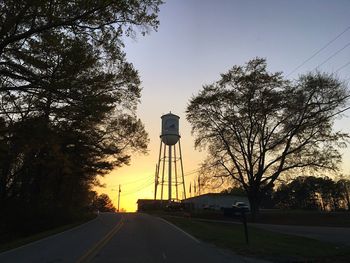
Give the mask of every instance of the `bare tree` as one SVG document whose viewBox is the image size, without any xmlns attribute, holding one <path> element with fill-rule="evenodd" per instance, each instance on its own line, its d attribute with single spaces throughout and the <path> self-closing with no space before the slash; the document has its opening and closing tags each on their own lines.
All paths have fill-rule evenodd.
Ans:
<svg viewBox="0 0 350 263">
<path fill-rule="evenodd" d="M 291 82 L 282 78 L 282 73 L 268 73 L 265 59 L 257 58 L 250 61 L 244 66 L 235 66 L 225 74 L 221 74 L 221 79 L 213 84 L 204 86 L 200 92 L 190 100 L 187 110 L 187 119 L 192 125 L 192 132 L 196 135 L 195 147 L 207 147 L 211 162 L 220 167 L 234 180 L 239 182 L 246 191 L 254 216 L 259 210 L 259 206 L 264 192 L 271 188 L 280 175 L 297 168 L 322 169 L 336 169 L 342 157 L 336 147 L 346 146 L 344 142 L 348 135 L 340 132 L 334 132 L 332 128 L 334 119 L 347 109 L 347 102 L 349 93 L 344 84 L 332 76 L 316 72 L 302 76 L 295 82 Z"/>
</svg>

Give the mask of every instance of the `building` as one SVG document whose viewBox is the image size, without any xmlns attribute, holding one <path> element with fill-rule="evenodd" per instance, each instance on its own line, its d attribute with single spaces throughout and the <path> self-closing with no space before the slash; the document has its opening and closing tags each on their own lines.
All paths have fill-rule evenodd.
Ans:
<svg viewBox="0 0 350 263">
<path fill-rule="evenodd" d="M 250 209 L 249 201 L 247 197 L 245 196 L 240 196 L 227 194 L 215 193 L 208 193 L 206 194 L 205 194 L 189 198 L 182 200 L 183 203 L 188 204 L 195 209 L 202 210 L 200 209 L 220 210 L 224 208 L 230 208 L 235 204 L 238 202 L 244 202 L 249 208 Z"/>
<path fill-rule="evenodd" d="M 138 212 L 142 212 L 156 210 L 162 209 L 162 208 L 166 202 L 166 201 L 150 199 L 138 199 L 137 202 L 137 210 Z"/>
</svg>

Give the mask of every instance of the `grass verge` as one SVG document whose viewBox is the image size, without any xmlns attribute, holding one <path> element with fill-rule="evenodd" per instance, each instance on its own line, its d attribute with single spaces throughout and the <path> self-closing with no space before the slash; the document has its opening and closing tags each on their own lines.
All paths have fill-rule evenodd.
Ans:
<svg viewBox="0 0 350 263">
<path fill-rule="evenodd" d="M 341 227 L 350 227 L 350 212 L 346 211 L 342 212 L 326 212 L 314 211 L 292 210 L 272 210 L 268 211 L 262 211 L 258 217 L 256 221 L 260 223 L 273 224 L 300 225 L 318 226 Z"/>
<path fill-rule="evenodd" d="M 36 234 L 25 237 L 19 237 L 8 242 L 4 243 L 0 243 L 0 253 L 12 249 L 16 248 L 47 237 L 60 233 L 80 225 L 93 219 L 97 217 L 96 216 L 95 214 L 92 215 L 83 219 L 70 224 L 68 224 L 53 228 L 49 230 L 40 232 Z"/>
<path fill-rule="evenodd" d="M 205 222 L 198 221 L 185 218 L 178 218 L 166 216 L 161 216 L 165 219 L 176 225 L 197 238 L 206 242 L 212 243 L 222 248 L 231 249 L 234 253 L 242 255 L 262 258 L 278 262 L 350 262 L 350 248 L 338 246 L 331 243 L 322 242 L 313 239 L 295 236 L 276 233 L 249 226 L 249 245 L 245 244 L 245 239 L 243 226 L 239 224 L 232 224 Z"/>
<path fill-rule="evenodd" d="M 285 210 L 272 209 L 268 210 L 262 210 L 257 216 L 255 223 L 273 224 L 286 225 L 319 226 L 338 227 L 350 227 L 350 212 L 346 211 L 340 212 L 322 212 L 318 211 L 296 210 Z M 233 218 L 231 217 L 225 217 L 222 211 L 204 210 L 195 210 L 191 212 L 191 218 L 197 218 L 230 221 L 235 221 L 240 222 L 240 217 L 239 215 Z M 181 211 L 163 211 L 159 210 L 157 211 L 147 211 L 148 213 L 158 215 L 168 215 L 183 216 L 185 212 Z M 248 212 L 247 217 L 248 221 L 252 222 L 251 216 Z"/>
</svg>

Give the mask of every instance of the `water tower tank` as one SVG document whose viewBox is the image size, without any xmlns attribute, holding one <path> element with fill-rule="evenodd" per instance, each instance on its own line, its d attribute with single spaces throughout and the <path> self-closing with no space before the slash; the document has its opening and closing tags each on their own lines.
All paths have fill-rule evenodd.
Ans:
<svg viewBox="0 0 350 263">
<path fill-rule="evenodd" d="M 179 119 L 180 117 L 174 114 L 170 113 L 161 116 L 162 122 L 162 127 L 161 136 L 160 136 L 164 144 L 169 145 L 175 145 L 178 141 L 180 137 L 179 132 Z"/>
</svg>

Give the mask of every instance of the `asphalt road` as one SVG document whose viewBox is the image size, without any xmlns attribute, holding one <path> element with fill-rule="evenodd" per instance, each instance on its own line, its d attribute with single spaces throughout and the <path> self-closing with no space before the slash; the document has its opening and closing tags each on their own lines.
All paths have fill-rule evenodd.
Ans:
<svg viewBox="0 0 350 263">
<path fill-rule="evenodd" d="M 22 247 L 5 252 L 0 254 L 0 262 L 3 263 L 7 262 L 12 263 L 12 262 L 16 263 L 29 262 L 27 263 L 44 262 L 56 263 L 61 262 L 75 262 L 90 248 L 109 233 L 121 219 L 120 215 L 112 213 L 107 213 L 105 214 L 101 214 L 96 219 L 72 229 L 29 244 Z"/>
<path fill-rule="evenodd" d="M 91 261 L 95 263 L 110 262 L 148 262 L 152 263 L 165 262 L 199 262 L 203 263 L 210 262 L 248 262 L 248 260 L 235 256 L 228 252 L 224 252 L 212 246 L 203 243 L 162 219 L 143 214 L 129 214 L 125 216 L 124 224 L 118 233 L 108 242 L 104 248 L 94 255 Z"/>
<path fill-rule="evenodd" d="M 201 242 L 166 221 L 159 218 L 143 214 L 127 213 L 123 214 L 103 213 L 94 220 L 78 227 L 56 235 L 4 253 L 0 254 L 0 263 L 7 263 L 18 262 L 43 263 L 74 262 L 78 263 L 89 262 L 147 263 L 194 262 L 208 263 L 211 262 L 258 262 L 258 261 L 237 256 L 230 252 L 221 250 L 213 246 Z"/>
</svg>

